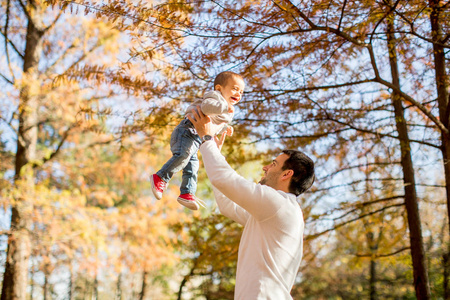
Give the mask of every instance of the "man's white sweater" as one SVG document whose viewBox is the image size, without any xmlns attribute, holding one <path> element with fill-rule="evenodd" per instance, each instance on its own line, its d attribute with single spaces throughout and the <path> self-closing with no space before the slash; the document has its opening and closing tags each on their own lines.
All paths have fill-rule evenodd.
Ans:
<svg viewBox="0 0 450 300">
<path fill-rule="evenodd" d="M 212 184 L 219 209 L 221 213 L 244 226 L 243 234 L 239 246 L 235 292 L 235 300 L 270 299 L 276 300 L 291 299 L 290 293 L 302 259 L 304 223 L 302 212 L 295 195 L 276 190 L 270 187 L 249 181 L 236 173 L 228 164 L 213 140 L 203 144 L 200 149 L 207 174 Z"/>
</svg>

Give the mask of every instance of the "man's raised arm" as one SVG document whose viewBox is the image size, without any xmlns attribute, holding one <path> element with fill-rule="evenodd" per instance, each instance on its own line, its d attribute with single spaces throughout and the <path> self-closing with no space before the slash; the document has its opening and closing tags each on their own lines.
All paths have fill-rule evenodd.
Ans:
<svg viewBox="0 0 450 300">
<path fill-rule="evenodd" d="M 277 200 L 280 196 L 277 191 L 267 186 L 263 186 L 247 180 L 235 172 L 229 165 L 221 154 L 219 149 L 223 143 L 223 136 L 221 140 L 216 140 L 217 146 L 213 141 L 205 142 L 200 148 L 208 177 L 212 184 L 225 196 L 239 206 L 258 219 L 265 219 L 275 214 L 283 203 Z M 209 117 L 205 115 L 197 108 L 192 115 L 188 117 L 194 125 L 200 137 L 210 135 L 211 129 L 211 123 Z"/>
</svg>

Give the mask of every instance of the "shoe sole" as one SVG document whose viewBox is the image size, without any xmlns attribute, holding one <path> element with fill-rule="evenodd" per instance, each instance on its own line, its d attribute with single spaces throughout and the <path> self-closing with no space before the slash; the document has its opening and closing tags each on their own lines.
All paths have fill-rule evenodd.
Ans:
<svg viewBox="0 0 450 300">
<path fill-rule="evenodd" d="M 199 205 L 194 201 L 184 200 L 186 199 L 181 198 L 177 198 L 178 203 L 179 203 L 185 207 L 192 210 L 197 210 L 199 209 Z"/>
<path fill-rule="evenodd" d="M 151 185 L 152 189 L 152 191 L 154 195 L 157 200 L 161 200 L 162 196 L 162 192 L 161 194 L 160 192 L 156 190 L 156 187 L 154 183 L 153 176 L 154 175 L 150 176 Z"/>
</svg>

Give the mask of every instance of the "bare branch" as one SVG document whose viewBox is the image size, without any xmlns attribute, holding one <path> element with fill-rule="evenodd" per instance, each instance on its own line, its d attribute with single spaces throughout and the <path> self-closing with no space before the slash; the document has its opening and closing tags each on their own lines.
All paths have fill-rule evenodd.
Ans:
<svg viewBox="0 0 450 300">
<path fill-rule="evenodd" d="M 364 164 L 352 166 L 348 166 L 344 168 L 342 168 L 334 172 L 328 174 L 320 179 L 324 179 L 332 177 L 335 175 L 339 174 L 339 173 L 354 169 L 365 168 L 372 166 L 389 166 L 393 164 L 400 164 L 399 160 L 398 162 L 387 162 L 385 163 L 381 162 L 377 162 Z"/>
<path fill-rule="evenodd" d="M 443 44 L 447 43 L 447 42 L 450 38 L 450 34 L 447 34 L 442 41 Z"/>
<path fill-rule="evenodd" d="M 189 33 L 187 30 L 179 28 L 174 28 L 160 25 L 153 22 L 151 22 L 147 20 L 141 19 L 135 16 L 131 16 L 124 13 L 122 13 L 115 11 L 106 5 L 106 4 L 102 7 L 98 7 L 93 5 L 89 5 L 85 3 L 78 3 L 74 1 L 66 0 L 62 0 L 61 2 L 74 5 L 82 6 L 89 10 L 94 11 L 102 12 L 108 15 L 112 15 L 110 14 L 116 15 L 136 21 L 142 22 L 142 23 L 150 25 L 160 29 L 171 31 L 183 32 L 184 33 Z"/>
<path fill-rule="evenodd" d="M 379 77 L 376 81 L 390 88 L 400 95 L 403 99 L 413 104 L 427 117 L 436 124 L 441 131 L 449 135 L 449 131 L 441 121 L 436 117 L 420 103 L 401 90 L 400 88 L 390 82 L 387 81 L 380 78 Z"/>
<path fill-rule="evenodd" d="M 394 181 L 403 182 L 403 178 L 371 178 L 369 179 L 355 180 L 351 182 L 336 185 L 324 188 L 318 189 L 315 191 L 328 191 L 334 189 L 345 187 L 356 184 L 368 182 L 379 182 Z"/>
<path fill-rule="evenodd" d="M 4 235 L 8 236 L 12 233 L 11 232 L 10 230 L 1 230 L 0 233 L 0 235 Z"/>
<path fill-rule="evenodd" d="M 274 135 L 264 137 L 248 142 L 240 142 L 246 144 L 252 144 L 268 140 L 274 140 L 297 139 L 317 139 L 328 136 L 342 133 L 350 130 L 354 130 L 359 132 L 364 133 L 370 134 L 379 138 L 385 137 L 394 139 L 399 141 L 399 137 L 391 134 L 385 133 L 381 133 L 373 130 L 361 128 L 355 126 L 349 123 L 338 120 L 331 117 L 331 115 L 327 114 L 327 120 L 337 123 L 341 125 L 347 126 L 347 128 L 343 128 L 338 130 L 326 132 L 319 133 L 312 135 L 300 135 L 278 136 L 272 136 Z M 438 149 L 440 149 L 440 145 L 438 145 L 428 142 L 420 140 L 410 139 L 409 142 L 419 144 Z M 282 123 L 286 124 L 295 125 L 285 121 L 280 121 L 264 120 L 264 122 L 275 123 Z M 248 119 L 238 119 L 241 120 L 250 120 Z M 263 121 L 259 120 L 251 120 L 254 121 Z"/>
<path fill-rule="evenodd" d="M 336 220 L 342 219 L 347 216 L 359 210 L 363 207 L 372 205 L 378 203 L 382 202 L 391 201 L 399 199 L 403 199 L 405 197 L 402 195 L 399 196 L 389 197 L 388 198 L 378 199 L 366 202 L 361 203 L 357 203 L 354 208 L 350 210 L 342 215 L 333 219 L 333 221 L 338 221 Z"/>
<path fill-rule="evenodd" d="M 13 127 L 12 122 L 13 118 L 12 116 L 10 121 L 9 119 L 9 121 L 4 118 L 1 116 L 0 115 L 0 120 L 1 120 L 14 132 L 16 132 L 16 128 Z"/>
<path fill-rule="evenodd" d="M 389 11 L 386 12 L 383 16 L 376 24 L 373 29 L 372 32 L 370 40 L 370 44 L 372 44 L 373 38 L 375 35 L 375 33 L 379 25 L 385 20 L 388 15 L 394 11 L 400 1 L 401 0 L 397 0 L 394 6 L 389 6 L 389 4 L 385 1 L 387 0 L 383 0 L 383 3 L 387 6 L 389 7 Z"/>
<path fill-rule="evenodd" d="M 54 158 L 60 151 L 65 142 L 68 137 L 70 132 L 75 126 L 75 124 L 74 124 L 65 131 L 59 142 L 57 147 L 48 157 L 44 157 L 40 163 L 39 164 L 35 163 L 31 166 L 34 168 L 36 168 L 44 164 Z"/>
<path fill-rule="evenodd" d="M 376 82 L 381 84 L 393 90 L 399 94 L 403 99 L 409 102 L 419 109 L 423 114 L 436 124 L 441 131 L 448 134 L 449 132 L 442 122 L 439 121 L 426 107 L 416 100 L 401 90 L 400 88 L 378 76 L 372 79 L 363 80 L 347 83 L 331 85 L 320 86 L 312 87 L 303 87 L 291 90 L 264 90 L 267 91 L 282 91 L 281 95 L 290 93 L 295 92 L 308 91 L 315 90 L 330 89 L 343 87 L 372 82 Z M 371 54 L 373 57 L 373 50 Z"/>
<path fill-rule="evenodd" d="M 394 136 L 390 134 L 385 134 L 370 130 L 369 129 L 359 128 L 349 123 L 343 122 L 339 120 L 332 118 L 329 119 L 339 124 L 344 125 L 359 132 L 372 134 L 373 135 L 380 137 L 388 137 L 394 139 L 401 140 L 399 136 Z M 410 139 L 409 141 L 415 143 L 423 144 L 424 145 L 435 148 L 440 149 L 440 145 L 437 145 L 423 141 L 415 140 Z"/>
<path fill-rule="evenodd" d="M 5 42 L 7 41 L 9 45 L 13 48 L 17 55 L 22 59 L 24 59 L 24 54 L 22 54 L 11 40 L 7 37 L 6 33 L 0 30 L 0 32 L 3 36 L 5 38 Z"/>
<path fill-rule="evenodd" d="M 309 24 L 312 30 L 319 31 L 323 31 L 330 32 L 345 39 L 350 42 L 356 45 L 365 47 L 368 51 L 371 62 L 372 67 L 375 74 L 375 78 L 368 81 L 377 82 L 386 86 L 392 89 L 399 94 L 403 99 L 412 103 L 438 126 L 441 131 L 449 135 L 449 132 L 442 122 L 441 122 L 429 111 L 420 103 L 402 91 L 397 87 L 393 84 L 381 78 L 376 62 L 375 55 L 371 44 L 366 44 L 335 28 L 324 26 L 317 26 L 297 7 L 289 0 L 283 0 L 286 2 Z"/>
<path fill-rule="evenodd" d="M 271 2 L 275 5 L 281 10 L 285 12 L 286 12 L 286 9 L 279 5 L 280 4 L 273 0 Z M 295 16 L 294 16 L 292 12 L 290 12 L 290 14 L 293 19 L 296 23 L 299 28 L 301 28 L 300 24 Z"/>
<path fill-rule="evenodd" d="M 233 10 L 230 10 L 225 7 L 218 2 L 214 0 L 210 0 L 223 10 L 235 16 L 241 20 L 245 21 L 247 23 L 260 26 L 271 28 L 281 32 L 279 28 L 274 26 L 270 26 L 266 24 L 259 22 L 252 21 L 245 18 L 241 15 L 240 15 Z M 271 1 L 274 3 L 275 3 L 273 0 Z"/>
<path fill-rule="evenodd" d="M 63 11 L 61 10 L 56 17 L 50 24 L 49 26 L 44 29 L 44 32 L 46 32 L 50 30 L 55 27 L 57 22 L 62 15 L 63 13 Z"/>
<path fill-rule="evenodd" d="M 19 3 L 24 13 L 29 21 L 30 22 L 32 22 L 33 19 L 32 18 L 28 11 L 27 7 L 26 9 L 26 4 L 22 2 L 24 1 L 21 0 L 16 1 Z M 32 5 L 31 1 L 30 4 L 31 5 Z"/>
<path fill-rule="evenodd" d="M 1 77 L 8 83 L 12 85 L 14 85 L 14 82 L 11 80 L 7 78 L 6 77 L 6 76 L 1 73 L 0 72 L 0 77 Z"/>
<path fill-rule="evenodd" d="M 369 216 L 382 212 L 391 208 L 394 208 L 404 206 L 404 203 L 399 203 L 401 204 L 396 204 L 384 207 L 375 211 L 370 212 L 357 217 L 342 223 L 335 225 L 334 227 L 330 228 L 318 233 L 306 236 L 305 235 L 305 240 L 311 240 L 323 235 L 329 232 L 333 231 L 342 227 L 349 224 Z"/>
<path fill-rule="evenodd" d="M 168 44 L 171 45 L 172 45 L 172 43 L 180 39 L 182 39 L 188 36 L 189 35 L 183 36 L 185 35 L 181 35 L 163 42 L 154 46 L 153 48 L 149 49 L 145 49 L 145 50 L 134 53 L 133 54 L 127 61 L 128 62 L 137 57 L 141 55 L 142 56 L 146 53 L 148 53 L 160 48 Z"/>
<path fill-rule="evenodd" d="M 347 0 L 344 0 L 344 2 L 342 6 L 341 13 L 341 17 L 340 15 L 338 26 L 337 28 L 339 31 L 342 23 L 342 21 L 344 17 L 344 13 L 347 2 Z"/>
<path fill-rule="evenodd" d="M 85 59 L 89 53 L 90 53 L 101 46 L 101 41 L 97 40 L 97 42 L 89 49 L 83 52 L 83 54 L 68 67 L 66 69 L 62 74 L 62 75 L 69 70 L 73 69 L 73 68 Z M 64 53 L 57 61 L 59 61 L 63 59 L 68 54 L 69 47 Z M 49 71 L 50 67 L 51 67 L 55 66 L 56 62 L 55 62 L 46 70 Z"/>
<path fill-rule="evenodd" d="M 8 43 L 9 45 L 10 43 L 14 50 L 20 54 L 17 49 L 13 43 L 9 41 L 8 34 L 9 23 L 10 11 L 10 0 L 7 0 L 6 16 L 4 30 L 2 33 L 4 36 L 5 49 L 7 62 L 10 74 L 11 74 L 12 78 L 12 80 L 7 79 L 7 77 L 2 74 L 0 74 L 2 78 L 11 84 L 14 84 L 15 79 L 14 77 L 14 73 L 12 69 L 10 57 Z"/>
<path fill-rule="evenodd" d="M 354 254 L 358 257 L 370 257 L 377 258 L 393 256 L 404 251 L 409 250 L 410 250 L 410 247 L 405 247 L 403 248 L 402 248 L 393 252 L 385 254 Z"/>
</svg>

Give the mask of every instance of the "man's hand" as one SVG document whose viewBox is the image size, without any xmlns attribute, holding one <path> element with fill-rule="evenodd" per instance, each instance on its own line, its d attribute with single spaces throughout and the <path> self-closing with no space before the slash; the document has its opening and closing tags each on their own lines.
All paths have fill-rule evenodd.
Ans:
<svg viewBox="0 0 450 300">
<path fill-rule="evenodd" d="M 196 106 L 196 108 L 189 114 L 187 114 L 187 118 L 191 121 L 195 128 L 198 134 L 201 138 L 206 135 L 208 135 L 213 136 L 213 132 L 211 126 L 211 121 L 210 117 L 204 114 L 201 110 L 200 106 Z"/>
</svg>

